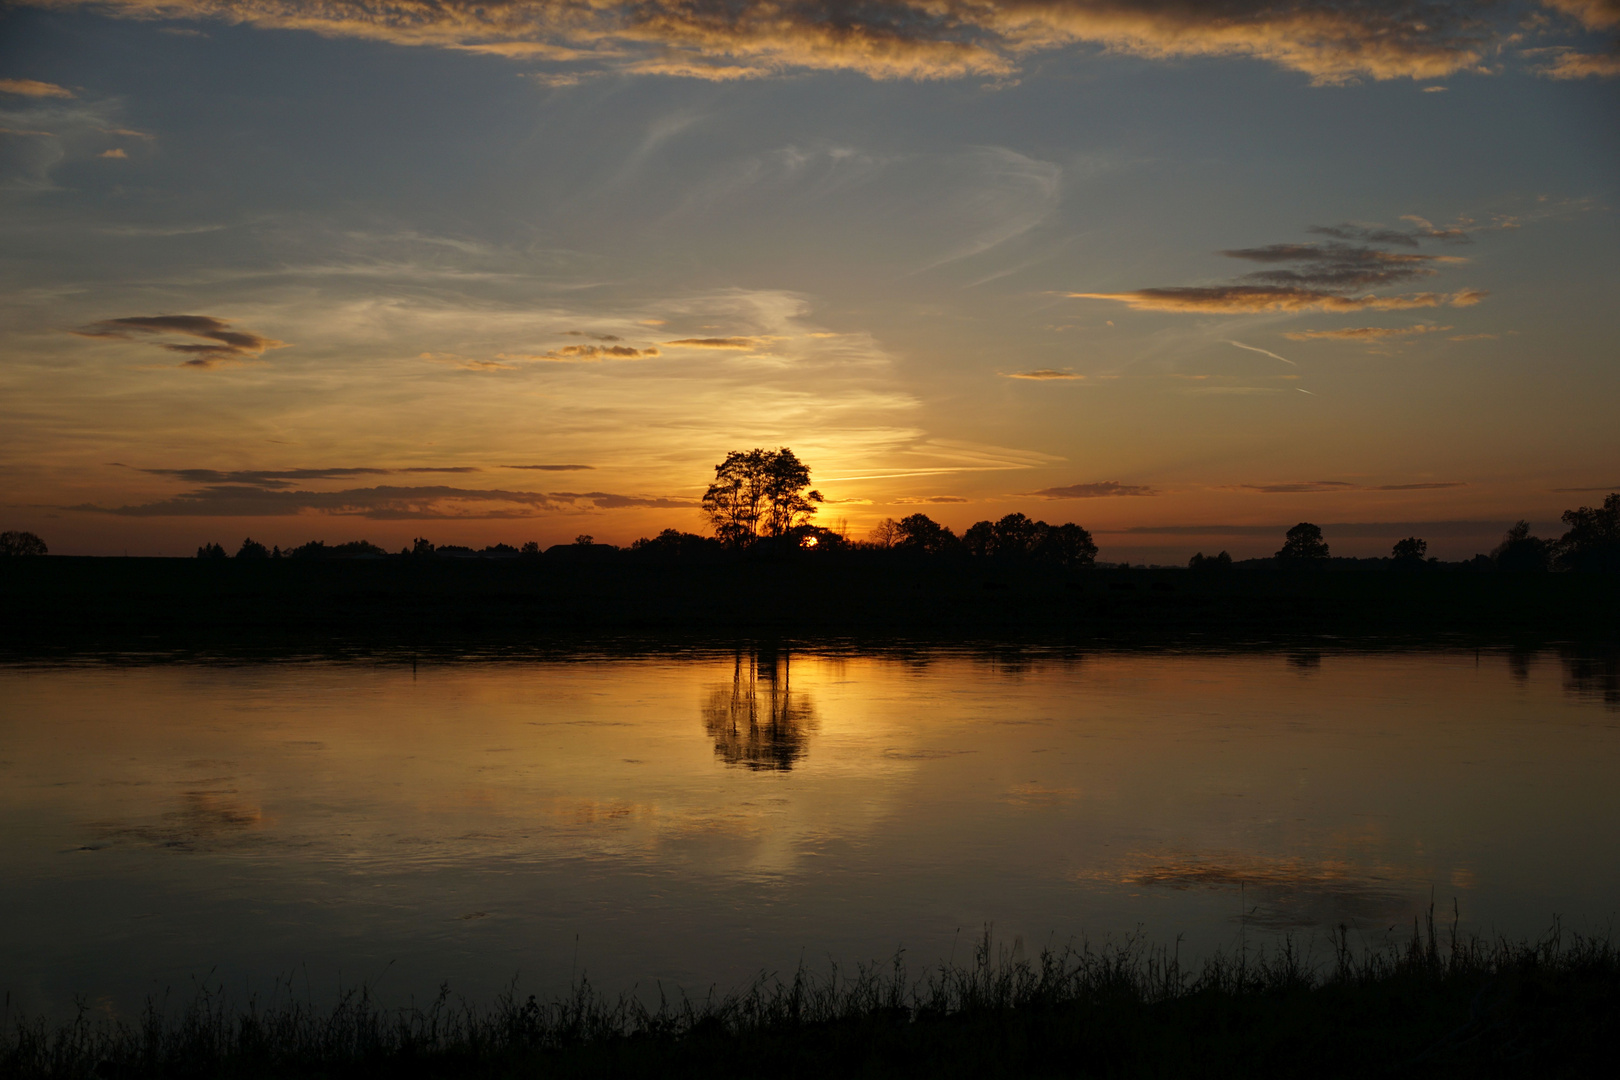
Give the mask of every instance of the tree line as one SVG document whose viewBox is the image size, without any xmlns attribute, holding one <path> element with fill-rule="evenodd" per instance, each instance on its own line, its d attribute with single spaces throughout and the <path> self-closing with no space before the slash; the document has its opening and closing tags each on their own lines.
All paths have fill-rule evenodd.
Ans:
<svg viewBox="0 0 1620 1080">
<path fill-rule="evenodd" d="M 1055 525 L 1017 513 L 975 523 L 959 534 L 921 513 L 880 521 L 865 540 L 852 540 L 845 531 L 819 526 L 812 520 L 826 500 L 811 485 L 811 471 L 790 448 L 731 451 L 719 465 L 700 502 L 712 536 L 666 529 L 653 537 L 642 537 L 621 551 L 630 557 L 660 561 L 864 551 L 913 560 L 991 560 L 997 563 L 1080 569 L 1095 566 L 1098 548 L 1090 532 L 1072 521 Z M 1620 491 L 1597 506 L 1566 510 L 1561 517 L 1568 530 L 1559 538 L 1535 537 L 1526 521 L 1516 523 L 1492 551 L 1461 563 L 1466 568 L 1527 572 L 1558 570 L 1620 572 Z M 535 558 L 599 559 L 622 550 L 585 535 L 545 550 L 534 540 L 517 547 L 501 543 L 478 549 L 457 545 L 437 545 L 420 536 L 395 555 L 365 540 L 329 545 L 319 540 L 285 550 L 246 538 L 234 554 L 236 559 Z M 1304 569 L 1335 563 L 1320 526 L 1303 521 L 1287 531 L 1281 548 L 1269 559 L 1236 563 L 1227 552 L 1192 555 L 1188 568 L 1202 572 L 1259 564 Z M 1395 543 L 1385 564 L 1400 570 L 1437 566 L 1424 539 L 1412 535 Z M 0 556 L 47 555 L 45 542 L 30 532 L 0 532 Z M 233 556 L 217 542 L 200 546 L 196 557 L 221 560 Z"/>
</svg>

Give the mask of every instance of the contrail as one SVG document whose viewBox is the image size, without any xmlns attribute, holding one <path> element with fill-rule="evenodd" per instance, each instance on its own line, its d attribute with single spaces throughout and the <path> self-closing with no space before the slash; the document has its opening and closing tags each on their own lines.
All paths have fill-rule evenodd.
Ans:
<svg viewBox="0 0 1620 1080">
<path fill-rule="evenodd" d="M 1300 392 L 1308 394 L 1312 396 L 1317 396 L 1313 392 L 1296 387 L 1295 389 Z"/>
<path fill-rule="evenodd" d="M 1233 340 L 1226 343 L 1247 350 L 1257 352 L 1290 364 L 1294 366 L 1298 366 L 1295 362 L 1270 351 Z"/>
</svg>

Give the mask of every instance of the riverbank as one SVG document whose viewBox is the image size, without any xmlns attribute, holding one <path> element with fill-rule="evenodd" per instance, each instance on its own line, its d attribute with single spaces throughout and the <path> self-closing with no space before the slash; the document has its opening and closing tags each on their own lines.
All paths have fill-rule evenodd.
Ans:
<svg viewBox="0 0 1620 1080">
<path fill-rule="evenodd" d="M 1171 951 L 1137 946 L 1047 954 L 1029 962 L 981 941 L 974 962 L 910 978 L 899 960 L 844 976 L 762 980 L 742 993 L 697 1001 L 666 997 L 655 1010 L 630 997 L 608 998 L 582 982 L 568 999 L 546 1003 L 510 995 L 486 1008 L 457 1001 L 447 991 L 428 1007 L 382 1009 L 361 991 L 327 1012 L 288 999 L 239 1005 L 207 991 L 178 1013 L 154 1005 L 137 1021 L 10 1022 L 0 1039 L 0 1073 L 23 1080 L 93 1077 L 497 1077 L 529 1075 L 560 1077 L 923 1077 L 1592 1076 L 1620 1055 L 1620 958 L 1611 942 L 1558 934 L 1516 944 L 1449 937 L 1428 921 L 1402 949 L 1356 952 L 1343 932 L 1327 957 L 1310 958 L 1289 947 L 1271 955 L 1216 957 L 1194 972 L 1182 969 Z"/>
<path fill-rule="evenodd" d="M 82 647 L 196 648 L 234 644 L 311 649 L 338 640 L 408 648 L 467 642 L 529 642 L 599 636 L 791 637 L 800 636 L 977 638 L 1051 637 L 1088 642 L 1250 641 L 1300 637 L 1441 637 L 1467 644 L 1575 641 L 1612 642 L 1620 638 L 1620 575 L 1449 572 L 1057 569 L 1018 566 L 817 559 L 682 564 L 605 560 L 236 560 L 51 558 L 0 561 L 0 646 L 12 652 Z"/>
</svg>

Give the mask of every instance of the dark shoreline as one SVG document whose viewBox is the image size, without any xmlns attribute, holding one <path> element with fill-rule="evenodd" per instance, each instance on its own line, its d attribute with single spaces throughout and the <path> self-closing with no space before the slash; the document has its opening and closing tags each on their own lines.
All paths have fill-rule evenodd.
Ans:
<svg viewBox="0 0 1620 1080">
<path fill-rule="evenodd" d="M 763 977 L 743 992 L 695 1000 L 660 989 L 657 1009 L 631 996 L 609 997 L 580 980 L 568 997 L 546 1002 L 508 992 L 485 1006 L 454 999 L 446 987 L 432 1005 L 383 1008 L 364 990 L 345 995 L 333 1009 L 312 1005 L 288 986 L 270 1000 L 235 1001 L 204 985 L 184 1007 L 152 1000 L 140 1017 L 55 1023 L 8 1014 L 0 1026 L 0 1074 L 20 1080 L 187 1077 L 994 1077 L 1594 1076 L 1620 1055 L 1620 957 L 1611 941 L 1553 931 L 1537 941 L 1467 938 L 1436 931 L 1432 913 L 1404 947 L 1356 951 L 1344 929 L 1333 937 L 1332 956 L 1316 960 L 1288 942 L 1271 952 L 1212 957 L 1196 970 L 1182 967 L 1173 950 L 1140 945 L 1045 952 L 1030 962 L 993 947 L 987 931 L 969 965 L 942 965 L 914 979 L 901 962 L 858 966 L 854 975 Z"/>
<path fill-rule="evenodd" d="M 583 644 L 718 647 L 742 641 L 812 640 L 878 644 L 1031 643 L 1134 647 L 1238 647 L 1316 642 L 1385 647 L 1440 644 L 1462 647 L 1524 647 L 1562 642 L 1604 646 L 1620 640 L 1620 574 L 1351 571 L 1060 569 L 964 563 L 941 565 L 891 560 L 816 558 L 693 563 L 616 560 L 230 560 L 49 557 L 0 561 L 0 650 L 16 657 L 74 651 L 223 651 L 535 649 Z"/>
</svg>

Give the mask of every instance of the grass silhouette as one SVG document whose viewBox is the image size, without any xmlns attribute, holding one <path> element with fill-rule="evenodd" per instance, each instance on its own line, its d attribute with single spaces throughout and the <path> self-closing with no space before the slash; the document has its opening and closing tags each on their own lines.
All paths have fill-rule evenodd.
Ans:
<svg viewBox="0 0 1620 1080">
<path fill-rule="evenodd" d="M 982 936 L 970 964 L 944 964 L 913 980 L 902 959 L 819 976 L 802 968 L 789 979 L 762 977 L 741 992 L 694 999 L 660 993 L 655 1008 L 633 995 L 604 996 L 581 977 L 567 997 L 544 1003 L 509 992 L 485 1007 L 454 1001 L 447 988 L 427 1007 L 383 1008 L 362 988 L 325 1009 L 297 999 L 288 986 L 271 1001 L 236 1005 L 220 990 L 204 989 L 176 1013 L 153 1001 L 135 1021 L 13 1021 L 0 1039 L 0 1072 L 9 1077 L 221 1077 L 1014 1076 L 1591 1076 L 1614 1058 L 1620 1026 L 1620 957 L 1610 940 L 1552 931 L 1538 940 L 1517 942 L 1437 933 L 1432 911 L 1405 946 L 1355 950 L 1344 927 L 1321 963 L 1289 941 L 1270 953 L 1219 954 L 1194 968 L 1184 967 L 1173 950 L 1129 938 L 1121 945 L 1048 950 L 1029 961 Z"/>
</svg>

